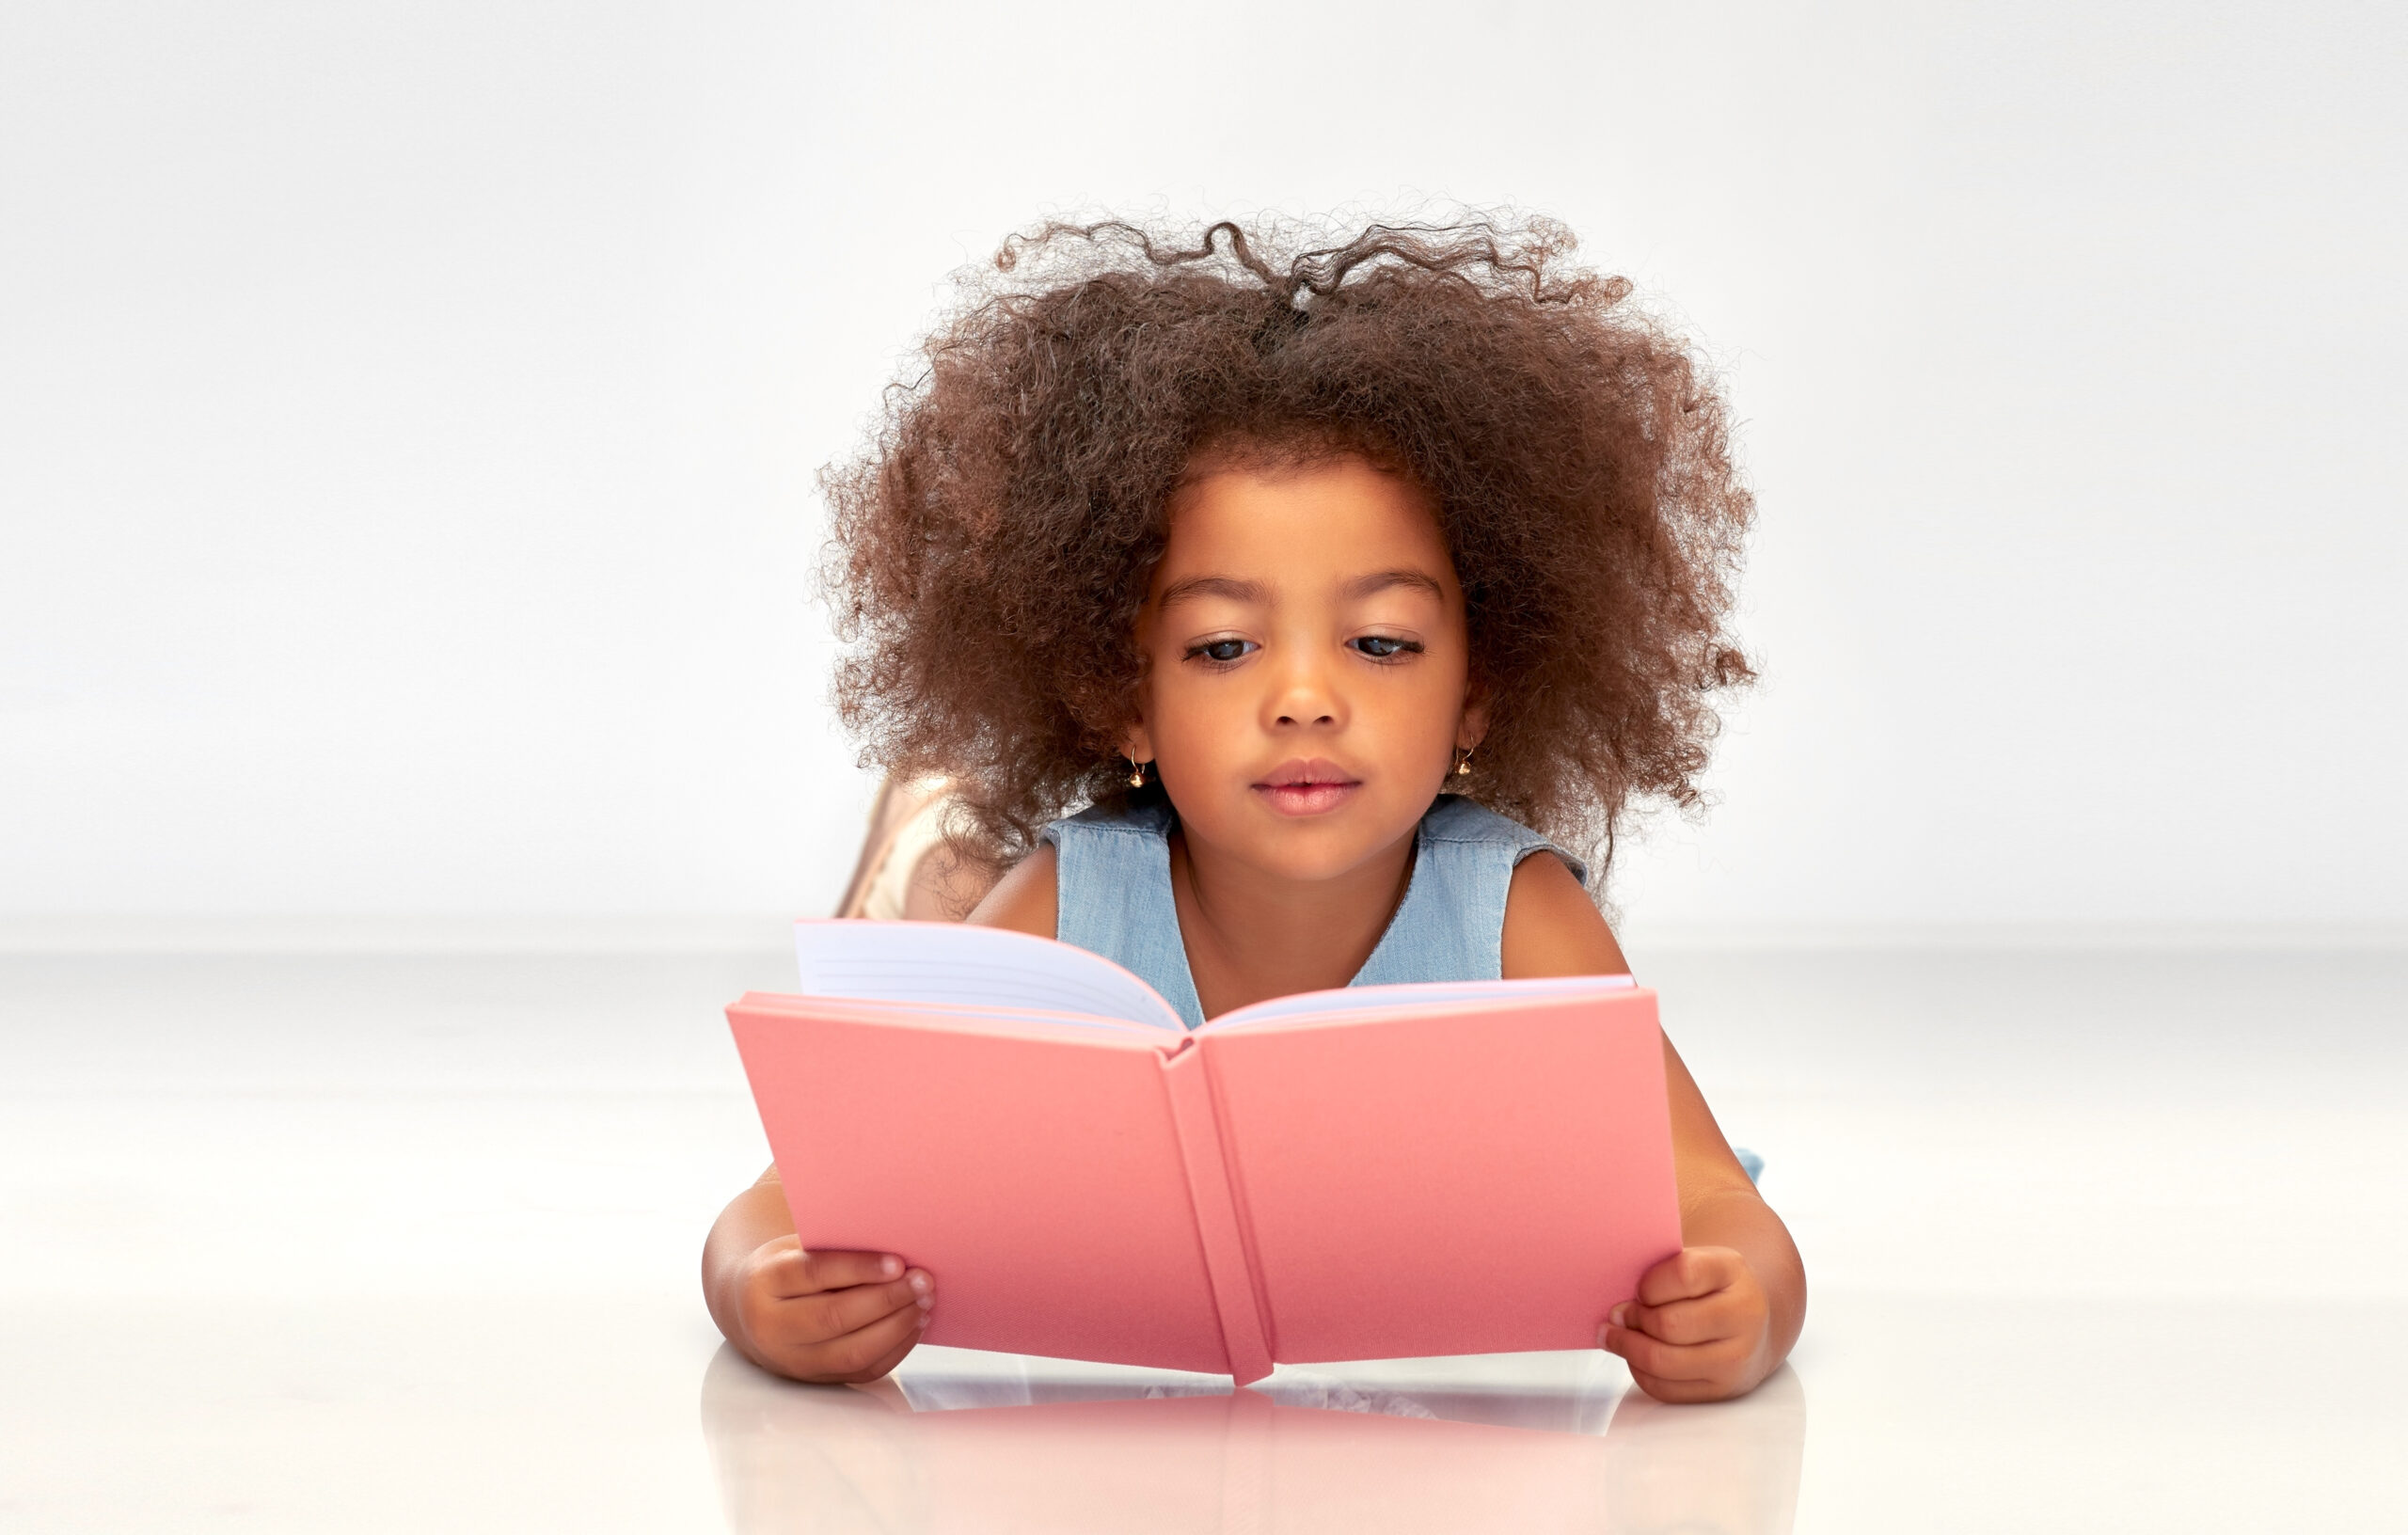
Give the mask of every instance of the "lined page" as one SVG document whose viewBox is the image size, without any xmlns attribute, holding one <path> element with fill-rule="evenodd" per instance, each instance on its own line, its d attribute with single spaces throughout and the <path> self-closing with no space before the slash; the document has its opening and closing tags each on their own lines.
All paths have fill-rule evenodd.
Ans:
<svg viewBox="0 0 2408 1535">
<path fill-rule="evenodd" d="M 1492 981 L 1411 983 L 1345 988 L 1294 994 L 1249 1005 L 1207 1021 L 1206 1029 L 1215 1030 L 1327 1013 L 1472 1004 L 1510 1005 L 1518 1002 L 1574 994 L 1626 990 L 1636 986 L 1630 974 L 1569 976 Z"/>
<path fill-rule="evenodd" d="M 818 919 L 797 922 L 794 928 L 802 993 L 976 1009 L 1021 1009 L 1116 1021 L 1183 1033 L 1183 1025 L 1167 1003 L 1131 972 L 1084 949 L 1013 931 L 961 924 Z"/>
</svg>

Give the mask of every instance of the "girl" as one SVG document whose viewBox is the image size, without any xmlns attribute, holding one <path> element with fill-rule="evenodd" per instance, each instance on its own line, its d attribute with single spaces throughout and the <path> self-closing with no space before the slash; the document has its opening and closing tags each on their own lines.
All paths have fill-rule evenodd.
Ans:
<svg viewBox="0 0 2408 1535">
<path fill-rule="evenodd" d="M 839 710 L 894 774 L 951 776 L 960 861 L 1008 869 L 970 917 L 1098 951 L 1148 979 L 1193 1025 L 1268 996 L 1354 984 L 1624 972 L 1575 850 L 1606 849 L 1635 796 L 1692 803 L 1714 722 L 1709 694 L 1751 675 L 1722 627 L 1750 499 L 1733 474 L 1723 405 L 1679 340 L 1627 307 L 1628 283 L 1576 269 L 1558 226 L 1373 229 L 1320 249 L 1222 223 L 1179 243 L 1121 224 L 1049 229 L 1005 245 L 994 280 L 928 342 L 925 376 L 895 391 L 872 451 L 826 481 L 836 517 L 830 586 L 853 653 L 839 675 Z M 1702 1401 L 1747 1392 L 1782 1362 L 1803 1321 L 1802 1265 L 1668 1041 L 1665 1047 L 1685 1249 L 1646 1274 L 1636 1296 L 1599 1295 L 1600 1339 L 1655 1398 Z M 866 1381 L 903 1359 L 940 1297 L 938 1279 L 892 1254 L 800 1251 L 775 1168 L 723 1212 L 704 1252 L 705 1294 L 724 1334 L 760 1366 L 808 1381 Z"/>
</svg>

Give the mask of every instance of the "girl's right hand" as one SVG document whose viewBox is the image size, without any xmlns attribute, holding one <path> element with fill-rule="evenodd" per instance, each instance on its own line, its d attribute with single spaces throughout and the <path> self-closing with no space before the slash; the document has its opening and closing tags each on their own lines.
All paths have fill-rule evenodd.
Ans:
<svg viewBox="0 0 2408 1535">
<path fill-rule="evenodd" d="M 755 1365 L 800 1381 L 823 1384 L 867 1382 L 887 1374 L 911 1351 L 927 1321 L 934 1299 L 932 1276 L 891 1255 L 853 1251 L 803 1252 L 797 1237 L 788 1233 L 752 1250 L 732 1276 L 737 1345 Z"/>
</svg>

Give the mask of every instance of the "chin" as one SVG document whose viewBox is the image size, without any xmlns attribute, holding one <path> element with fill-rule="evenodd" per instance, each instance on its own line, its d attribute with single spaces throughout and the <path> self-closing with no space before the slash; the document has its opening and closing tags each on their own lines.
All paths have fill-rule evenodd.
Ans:
<svg viewBox="0 0 2408 1535">
<path fill-rule="evenodd" d="M 1418 815 L 1390 826 L 1374 815 L 1361 814 L 1358 806 L 1326 816 L 1292 819 L 1279 818 L 1267 827 L 1249 828 L 1246 849 L 1248 861 L 1284 878 L 1308 883 L 1337 878 L 1351 873 L 1412 833 Z"/>
</svg>

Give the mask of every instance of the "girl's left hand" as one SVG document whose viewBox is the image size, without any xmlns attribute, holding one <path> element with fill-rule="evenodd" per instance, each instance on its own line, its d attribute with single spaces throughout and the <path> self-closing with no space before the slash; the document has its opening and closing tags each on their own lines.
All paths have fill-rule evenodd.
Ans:
<svg viewBox="0 0 2408 1535">
<path fill-rule="evenodd" d="M 1742 1254 L 1729 1247 L 1689 1247 L 1651 1268 L 1640 1279 L 1638 1299 L 1615 1306 L 1599 1333 L 1600 1346 L 1628 1361 L 1636 1383 L 1650 1396 L 1669 1403 L 1719 1400 L 1750 1391 L 1768 1371 L 1771 1315 L 1768 1297 Z"/>
</svg>

